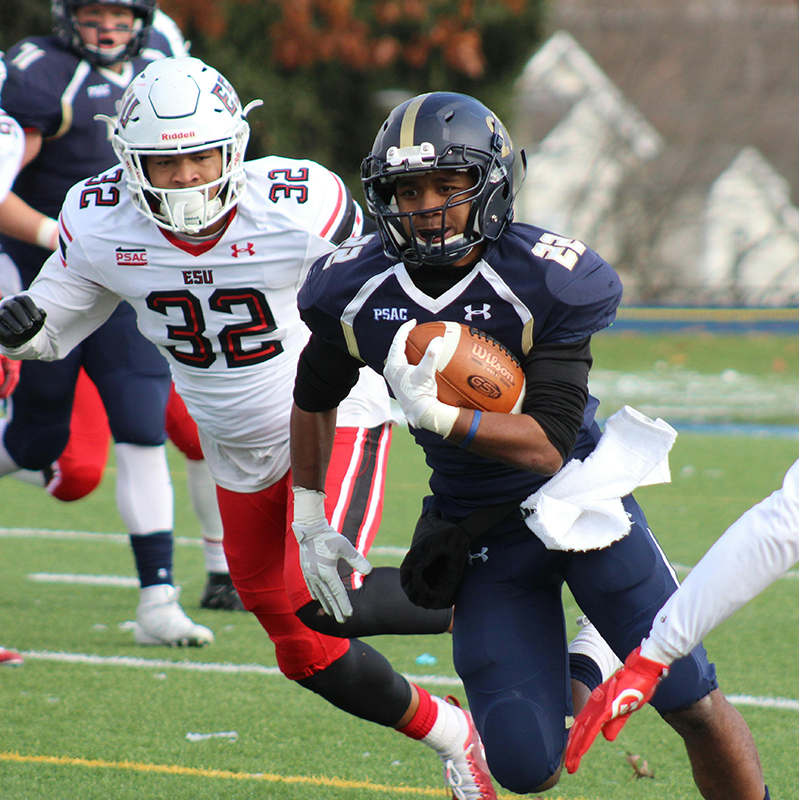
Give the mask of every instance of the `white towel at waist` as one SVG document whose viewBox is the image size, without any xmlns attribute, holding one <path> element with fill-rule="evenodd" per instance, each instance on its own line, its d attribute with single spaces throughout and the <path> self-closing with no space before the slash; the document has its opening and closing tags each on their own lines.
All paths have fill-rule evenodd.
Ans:
<svg viewBox="0 0 799 800">
<path fill-rule="evenodd" d="M 652 420 L 629 406 L 625 406 L 607 420 L 605 429 L 595 450 L 583 461 L 573 460 L 521 504 L 527 526 L 542 540 L 548 549 L 581 551 L 603 548 L 620 539 L 631 530 L 631 522 L 620 500 L 639 486 L 670 482 L 668 454 L 677 436 L 676 431 L 662 419 Z"/>
</svg>

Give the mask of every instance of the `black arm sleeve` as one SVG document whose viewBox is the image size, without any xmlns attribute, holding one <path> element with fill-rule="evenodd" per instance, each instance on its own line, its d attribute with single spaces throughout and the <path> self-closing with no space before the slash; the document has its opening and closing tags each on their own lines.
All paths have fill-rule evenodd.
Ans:
<svg viewBox="0 0 799 800">
<path fill-rule="evenodd" d="M 294 390 L 294 401 L 299 408 L 308 412 L 318 412 L 327 411 L 338 406 L 347 396 L 358 380 L 361 362 L 317 336 L 313 334 L 300 356 Z"/>
<path fill-rule="evenodd" d="M 538 345 L 532 348 L 523 365 L 526 379 L 526 393 L 521 412 L 531 416 L 538 422 L 553 445 L 565 460 L 573 450 L 582 421 L 588 394 L 588 376 L 592 363 L 590 348 L 590 337 L 576 342 Z"/>
</svg>

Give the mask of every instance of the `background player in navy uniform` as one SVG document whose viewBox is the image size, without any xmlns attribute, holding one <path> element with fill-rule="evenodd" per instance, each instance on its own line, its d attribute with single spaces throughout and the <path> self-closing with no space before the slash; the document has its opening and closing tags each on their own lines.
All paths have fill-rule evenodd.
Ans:
<svg viewBox="0 0 799 800">
<path fill-rule="evenodd" d="M 102 171 L 117 162 L 104 123 L 94 120 L 96 113 L 114 114 L 116 102 L 135 75 L 150 61 L 184 53 L 185 47 L 174 23 L 159 12 L 157 30 L 155 0 L 117 0 L 113 3 L 53 0 L 55 35 L 28 37 L 12 47 L 5 56 L 8 74 L 2 97 L 4 106 L 25 130 L 25 155 L 12 192 L 0 207 L 0 244 L 17 265 L 24 287 L 30 284 L 57 243 L 57 216 L 68 189 L 79 180 Z M 214 640 L 210 630 L 191 621 L 180 607 L 172 573 L 173 543 L 173 499 L 165 452 L 165 409 L 170 389 L 169 370 L 162 356 L 137 330 L 133 310 L 122 303 L 107 324 L 61 362 L 50 364 L 28 363 L 22 368 L 10 418 L 5 425 L 0 446 L 0 476 L 22 469 L 45 470 L 59 458 L 69 439 L 73 396 L 81 365 L 100 391 L 116 444 L 118 509 L 129 531 L 141 587 L 135 640 L 141 644 L 206 644 Z M 117 190 L 97 183 L 97 201 L 102 203 L 103 193 Z"/>
<path fill-rule="evenodd" d="M 622 287 L 614 270 L 584 244 L 529 225 L 512 223 L 514 148 L 500 121 L 477 100 L 463 95 L 431 92 L 396 107 L 380 130 L 361 171 L 369 210 L 376 216 L 380 235 L 345 242 L 340 250 L 314 265 L 299 295 L 300 310 L 313 335 L 299 362 L 292 422 L 292 465 L 295 487 L 318 491 L 323 483 L 329 438 L 336 408 L 363 363 L 383 372 L 433 470 L 424 509 L 457 521 L 477 508 L 530 495 L 572 458 L 585 459 L 595 448 L 602 433 L 593 418 L 599 402 L 588 394 L 591 335 L 613 322 Z M 469 559 L 455 600 L 453 654 L 495 779 L 517 793 L 543 791 L 558 782 L 574 702 L 578 710 L 598 676 L 572 670 L 570 684 L 561 595 L 563 581 L 618 656 L 625 657 L 649 630 L 654 616 L 677 582 L 632 495 L 622 499 L 633 523 L 630 533 L 606 548 L 577 552 L 550 550 L 512 513 L 471 546 L 487 558 Z M 701 646 L 676 664 L 652 702 L 684 739 L 701 795 L 716 800 L 762 800 L 766 792 L 757 752 L 745 722 L 719 691 L 713 668 Z M 412 325 L 435 320 L 466 322 L 487 332 L 512 351 L 524 366 L 527 389 L 521 414 L 482 413 L 448 406 L 437 400 L 434 373 L 441 341 L 434 339 L 417 368 L 407 365 L 404 342 Z M 336 575 L 327 573 L 328 591 L 336 596 Z"/>
</svg>

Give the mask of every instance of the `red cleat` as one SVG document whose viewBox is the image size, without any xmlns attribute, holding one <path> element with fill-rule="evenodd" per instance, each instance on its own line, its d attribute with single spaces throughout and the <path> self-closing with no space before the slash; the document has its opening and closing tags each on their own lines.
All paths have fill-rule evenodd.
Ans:
<svg viewBox="0 0 799 800">
<path fill-rule="evenodd" d="M 0 666 L 19 666 L 25 662 L 22 657 L 18 652 L 1 647 L 0 648 Z"/>
<path fill-rule="evenodd" d="M 454 697 L 447 695 L 446 700 L 456 707 L 462 716 L 463 742 L 462 747 L 459 751 L 442 757 L 445 767 L 444 774 L 447 788 L 451 790 L 453 800 L 496 800 L 497 796 L 485 758 L 484 748 L 470 713 L 462 708 Z"/>
</svg>

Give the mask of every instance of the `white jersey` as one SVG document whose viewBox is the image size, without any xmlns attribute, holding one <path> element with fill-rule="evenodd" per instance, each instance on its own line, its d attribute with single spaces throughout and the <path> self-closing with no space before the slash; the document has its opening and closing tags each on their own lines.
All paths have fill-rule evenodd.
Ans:
<svg viewBox="0 0 799 800">
<path fill-rule="evenodd" d="M 781 488 L 743 514 L 713 545 L 657 615 L 650 636 L 642 647 L 642 656 L 667 664 L 689 653 L 705 635 L 777 579 L 799 560 L 799 460 L 788 470 Z"/>
<path fill-rule="evenodd" d="M 24 152 L 25 139 L 23 131 L 17 122 L 0 108 L 0 204 L 4 201 L 9 193 L 21 166 Z M 21 283 L 16 266 L 5 253 L 0 252 L 0 296 L 21 290 Z M 0 88 L 2 87 L 5 65 L 0 57 Z"/>
<path fill-rule="evenodd" d="M 5 200 L 20 169 L 23 157 L 25 142 L 24 133 L 18 123 L 0 108 L 0 203 Z M 0 60 L 0 69 L 4 68 Z"/>
<path fill-rule="evenodd" d="M 343 231 L 361 232 L 362 214 L 339 177 L 313 161 L 269 157 L 247 163 L 247 187 L 221 235 L 207 241 L 182 239 L 156 226 L 133 207 L 120 166 L 71 188 L 58 221 L 67 252 L 52 254 L 27 292 L 47 314 L 46 325 L 29 343 L 8 352 L 18 358 L 61 358 L 106 320 L 122 298 L 136 310 L 140 332 L 158 346 L 169 362 L 175 386 L 199 428 L 204 454 L 218 484 L 233 491 L 256 491 L 277 481 L 289 467 L 288 436 L 290 411 L 298 357 L 310 334 L 299 317 L 295 296 L 312 262 L 333 249 Z M 342 404 L 338 424 L 374 427 L 392 418 L 384 380 L 366 369 L 349 410 Z"/>
</svg>

